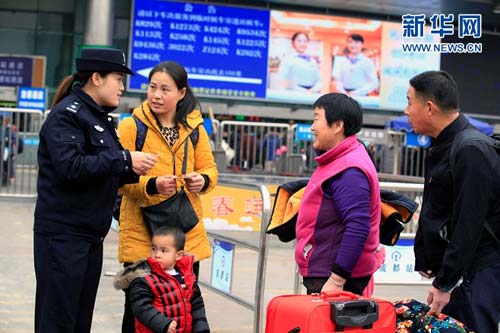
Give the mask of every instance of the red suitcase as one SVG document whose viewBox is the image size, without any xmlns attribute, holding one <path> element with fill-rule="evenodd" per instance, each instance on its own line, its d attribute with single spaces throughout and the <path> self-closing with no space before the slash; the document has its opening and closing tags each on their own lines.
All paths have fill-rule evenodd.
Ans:
<svg viewBox="0 0 500 333">
<path fill-rule="evenodd" d="M 266 333 L 328 333 L 339 332 L 362 333 L 394 333 L 396 329 L 396 316 L 394 304 L 389 301 L 362 297 L 349 292 L 339 292 L 330 294 L 322 293 L 318 295 L 283 295 L 272 298 L 267 307 Z"/>
</svg>

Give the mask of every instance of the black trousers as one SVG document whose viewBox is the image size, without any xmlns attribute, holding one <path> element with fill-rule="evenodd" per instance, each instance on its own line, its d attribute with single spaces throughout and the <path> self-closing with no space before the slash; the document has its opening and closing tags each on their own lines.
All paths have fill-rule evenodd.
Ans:
<svg viewBox="0 0 500 333">
<path fill-rule="evenodd" d="M 135 333 L 135 318 L 132 311 L 131 306 L 129 299 L 128 293 L 128 289 L 124 290 L 125 294 L 125 298 L 124 311 L 122 322 L 122 333 Z M 195 262 L 193 265 L 193 269 L 197 280 L 199 276 L 199 262 Z M 124 263 L 124 267 L 126 267 L 132 264 L 133 263 Z"/>
<path fill-rule="evenodd" d="M 352 278 L 347 279 L 343 289 L 344 291 L 348 291 L 358 295 L 362 295 L 363 290 L 365 289 L 367 285 L 370 280 L 371 276 L 366 276 L 368 277 Z M 308 294 L 316 293 L 320 293 L 323 286 L 327 282 L 328 278 L 313 278 L 303 277 L 303 284 L 306 288 Z"/>
<path fill-rule="evenodd" d="M 462 284 L 453 291 L 450 297 L 450 302 L 443 308 L 442 312 L 462 322 L 477 333 L 489 333 L 497 332 L 500 326 L 500 262 L 479 271 L 470 274 L 464 277 Z"/>
<path fill-rule="evenodd" d="M 68 235 L 47 235 L 34 232 L 34 260 L 36 279 L 35 322 L 35 333 L 90 333 L 95 301 L 102 268 L 103 244 Z"/>
</svg>

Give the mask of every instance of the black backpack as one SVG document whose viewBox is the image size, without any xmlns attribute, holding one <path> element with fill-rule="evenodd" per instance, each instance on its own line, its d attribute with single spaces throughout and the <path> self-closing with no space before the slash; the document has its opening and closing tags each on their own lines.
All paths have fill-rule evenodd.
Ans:
<svg viewBox="0 0 500 333">
<path fill-rule="evenodd" d="M 143 145 L 144 147 L 145 139 L 147 134 L 148 128 L 136 115 L 132 115 L 135 121 L 137 129 L 136 135 L 135 146 L 135 151 L 142 151 Z M 120 210 L 122 198 L 122 195 L 118 195 L 118 196 L 113 209 L 113 216 L 118 222 L 120 217 Z M 192 142 L 194 148 L 196 148 L 199 136 L 199 130 L 197 126 L 190 134 L 190 138 Z"/>
</svg>

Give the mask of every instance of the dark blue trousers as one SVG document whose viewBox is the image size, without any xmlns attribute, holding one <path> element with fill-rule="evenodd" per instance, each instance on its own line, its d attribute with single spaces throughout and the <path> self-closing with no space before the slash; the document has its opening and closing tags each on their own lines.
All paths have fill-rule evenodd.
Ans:
<svg viewBox="0 0 500 333">
<path fill-rule="evenodd" d="M 441 311 L 462 322 L 477 333 L 491 333 L 498 332 L 500 319 L 500 263 L 498 263 L 476 272 L 472 273 L 465 277 L 463 283 L 451 293 L 450 303 Z"/>
<path fill-rule="evenodd" d="M 87 333 L 91 331 L 92 318 L 97 291 L 102 268 L 103 245 L 83 238 L 67 235 L 49 235 L 34 233 L 34 259 L 36 279 L 35 326 L 35 333 Z"/>
</svg>

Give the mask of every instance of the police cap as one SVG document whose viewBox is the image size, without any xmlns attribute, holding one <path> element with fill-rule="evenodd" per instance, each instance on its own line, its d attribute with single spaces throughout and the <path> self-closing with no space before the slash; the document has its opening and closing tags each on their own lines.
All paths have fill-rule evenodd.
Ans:
<svg viewBox="0 0 500 333">
<path fill-rule="evenodd" d="M 86 48 L 81 51 L 81 57 L 75 59 L 77 72 L 98 72 L 102 71 L 109 72 L 118 72 L 135 75 L 126 65 L 126 61 L 125 54 L 121 50 L 109 48 Z"/>
</svg>

